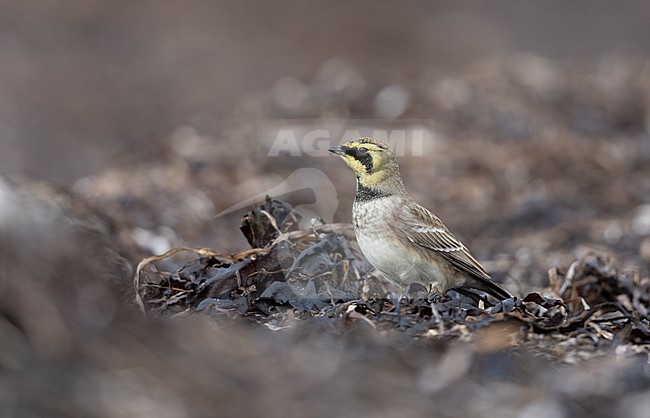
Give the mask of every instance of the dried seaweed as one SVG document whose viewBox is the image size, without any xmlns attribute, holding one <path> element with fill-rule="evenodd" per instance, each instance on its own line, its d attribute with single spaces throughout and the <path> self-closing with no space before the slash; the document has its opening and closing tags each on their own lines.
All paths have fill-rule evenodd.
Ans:
<svg viewBox="0 0 650 418">
<path fill-rule="evenodd" d="M 145 260 L 139 265 L 135 288 L 145 311 L 158 314 L 172 314 L 180 312 L 200 312 L 218 317 L 223 315 L 253 318 L 269 327 L 277 327 L 284 320 L 290 308 L 298 318 L 306 320 L 314 317 L 360 319 L 376 328 L 398 328 L 416 337 L 456 338 L 467 339 L 480 338 L 482 328 L 488 330 L 500 324 L 509 326 L 510 333 L 504 341 L 505 346 L 529 344 L 537 338 L 547 338 L 558 344 L 568 343 L 587 351 L 619 344 L 633 344 L 650 348 L 649 316 L 650 303 L 649 278 L 641 278 L 636 271 L 619 271 L 609 256 L 589 252 L 565 272 L 555 268 L 549 271 L 550 288 L 505 300 L 492 305 L 455 294 L 405 300 L 397 312 L 389 296 L 391 290 L 381 278 L 373 275 L 371 267 L 357 248 L 351 224 L 322 224 L 306 230 L 296 230 L 298 219 L 289 204 L 267 197 L 266 201 L 244 216 L 241 229 L 249 241 L 259 247 L 229 255 L 205 249 L 195 250 L 200 257 L 185 264 L 174 272 L 158 271 L 151 262 L 174 255 L 175 251 Z"/>
</svg>

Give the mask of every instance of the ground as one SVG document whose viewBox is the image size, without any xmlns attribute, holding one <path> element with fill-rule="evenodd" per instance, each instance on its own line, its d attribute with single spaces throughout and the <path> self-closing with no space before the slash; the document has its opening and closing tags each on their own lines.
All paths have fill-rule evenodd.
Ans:
<svg viewBox="0 0 650 418">
<path fill-rule="evenodd" d="M 333 416 L 647 416 L 650 404 L 650 67 L 645 56 L 621 54 L 566 60 L 519 52 L 479 56 L 461 71 L 439 73 L 425 68 L 425 58 L 387 71 L 375 69 L 382 56 L 368 53 L 366 65 L 355 65 L 350 58 L 333 58 L 314 64 L 314 56 L 302 57 L 301 74 L 259 81 L 222 112 L 209 131 L 201 120 L 173 126 L 127 157 L 101 160 L 94 169 L 87 150 L 79 167 L 69 160 L 72 180 L 63 182 L 8 175 L 0 180 L 0 403 L 3 415 L 164 416 Z M 468 247 L 488 272 L 516 297 L 505 301 L 473 301 L 454 293 L 404 300 L 398 311 L 386 297 L 391 288 L 359 252 L 350 223 L 355 176 L 324 150 L 356 133 L 397 134 L 392 138 L 407 188 L 419 203 L 435 211 Z M 137 101 L 128 101 L 117 133 L 152 123 L 151 108 L 136 118 Z M 47 173 L 48 146 L 30 147 L 41 172 Z M 181 106 L 182 98 L 210 96 L 199 87 L 163 99 Z M 56 125 L 54 115 L 34 128 L 37 136 Z M 83 120 L 102 138 L 110 132 L 91 118 Z M 102 108 L 104 102 L 72 103 L 80 109 Z M 105 100 L 120 100 L 129 84 Z M 21 153 L 0 156 L 7 165 Z M 477 51 L 496 40 L 488 36 Z M 124 139 L 116 148 L 134 146 Z M 64 70 L 51 68 L 54 79 Z"/>
<path fill-rule="evenodd" d="M 642 416 L 647 407 L 650 280 L 647 275 L 649 220 L 647 205 L 650 150 L 646 133 L 648 70 L 637 61 L 616 62 L 625 76 L 611 92 L 598 83 L 612 83 L 607 64 L 584 75 L 584 86 L 570 82 L 577 71 L 530 56 L 527 66 L 539 65 L 556 76 L 548 86 L 535 79 L 522 80 L 516 66 L 486 63 L 487 72 L 444 81 L 466 92 L 452 103 L 436 101 L 436 90 L 412 93 L 406 118 L 420 118 L 428 111 L 434 136 L 423 154 L 400 157 L 408 189 L 426 206 L 433 207 L 466 242 L 493 275 L 517 297 L 503 302 L 476 302 L 451 294 L 432 300 L 405 300 L 398 313 L 384 297 L 388 288 L 358 250 L 349 224 L 353 177 L 336 165 L 340 161 L 304 156 L 264 157 L 247 142 L 219 142 L 182 131 L 172 138 L 163 162 L 117 167 L 81 181 L 68 193 L 42 184 L 5 184 L 5 231 L 10 232 L 2 250 L 7 260 L 3 282 L 3 366 L 14 383 L 4 400 L 12 411 L 87 412 L 91 405 L 104 413 L 165 412 L 171 415 L 210 415 L 210 411 L 268 413 L 264 405 L 277 405 L 272 415 L 297 415 L 306 407 L 316 414 L 410 415 L 434 408 L 442 415 L 556 415 L 581 414 Z M 301 213 L 300 204 L 314 198 L 300 190 L 280 189 L 295 207 L 273 196 L 215 218 L 218 210 L 275 187 L 270 181 L 244 182 L 248 167 L 255 164 L 260 178 L 273 173 L 277 183 L 302 167 L 320 168 L 334 184 L 339 205 L 328 221 L 300 219 L 326 205 Z M 167 257 L 145 258 L 179 245 L 196 249 Z M 42 372 L 61 384 L 31 384 Z M 277 104 L 262 102 L 261 107 L 278 112 Z M 347 104 L 353 110 L 365 99 Z"/>
</svg>

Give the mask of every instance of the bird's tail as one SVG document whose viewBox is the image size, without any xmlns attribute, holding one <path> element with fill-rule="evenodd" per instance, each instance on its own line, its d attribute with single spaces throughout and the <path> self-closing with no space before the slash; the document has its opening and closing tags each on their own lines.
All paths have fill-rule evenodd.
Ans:
<svg viewBox="0 0 650 418">
<path fill-rule="evenodd" d="M 500 301 L 513 297 L 509 292 L 499 285 L 494 282 L 490 280 L 479 278 L 472 278 L 471 284 L 465 286 L 472 288 L 482 291 L 492 296 Z"/>
</svg>

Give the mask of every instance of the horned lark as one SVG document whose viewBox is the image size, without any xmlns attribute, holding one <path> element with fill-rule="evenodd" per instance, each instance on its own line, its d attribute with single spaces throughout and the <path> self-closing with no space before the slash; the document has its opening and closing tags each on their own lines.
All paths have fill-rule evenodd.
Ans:
<svg viewBox="0 0 650 418">
<path fill-rule="evenodd" d="M 415 202 L 406 190 L 394 155 L 386 144 L 372 138 L 360 138 L 328 150 L 341 157 L 356 175 L 357 179 L 356 195 L 353 206 L 353 223 L 359 246 L 370 263 L 390 281 L 402 289 L 417 282 L 430 291 L 440 294 L 452 289 L 471 296 L 477 295 L 466 289 L 474 289 L 485 292 L 500 300 L 512 297 L 510 293 L 495 283 L 462 243 L 452 234 L 437 216 Z"/>
</svg>

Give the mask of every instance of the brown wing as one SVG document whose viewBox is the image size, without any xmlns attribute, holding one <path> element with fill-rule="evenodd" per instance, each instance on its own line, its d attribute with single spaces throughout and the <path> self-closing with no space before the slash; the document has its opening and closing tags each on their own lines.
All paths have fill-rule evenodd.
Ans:
<svg viewBox="0 0 650 418">
<path fill-rule="evenodd" d="M 452 233 L 446 228 L 439 218 L 426 209 L 420 206 L 410 207 L 405 206 L 403 212 L 403 222 L 406 227 L 404 231 L 408 240 L 417 245 L 436 252 L 445 258 L 453 265 L 477 278 L 490 279 L 490 277 L 462 243 L 454 237 Z"/>
<path fill-rule="evenodd" d="M 435 252 L 443 257 L 460 270 L 466 272 L 475 279 L 474 284 L 467 286 L 488 292 L 498 299 L 505 299 L 511 297 L 509 293 L 492 281 L 489 275 L 461 242 L 447 229 L 439 218 L 426 209 L 420 206 L 404 205 L 402 212 L 402 221 L 405 226 L 404 234 L 410 243 Z"/>
</svg>

